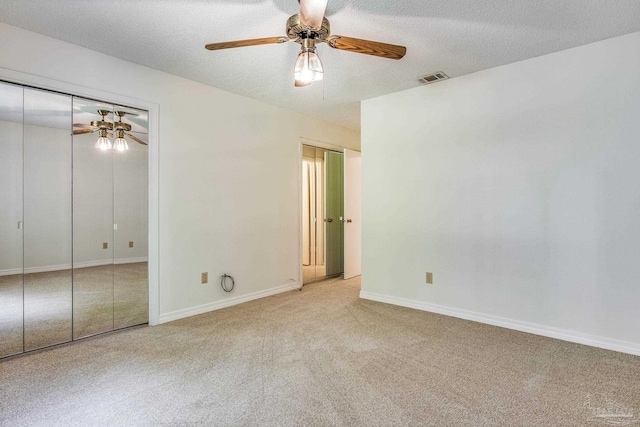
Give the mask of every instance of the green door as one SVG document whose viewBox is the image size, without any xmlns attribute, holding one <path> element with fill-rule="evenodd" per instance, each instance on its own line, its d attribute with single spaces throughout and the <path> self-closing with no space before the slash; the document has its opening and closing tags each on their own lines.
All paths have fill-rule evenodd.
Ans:
<svg viewBox="0 0 640 427">
<path fill-rule="evenodd" d="M 326 275 L 329 276 L 341 274 L 344 270 L 344 236 L 343 209 L 344 197 L 343 154 L 338 152 L 326 151 L 325 154 L 326 175 L 325 194 L 326 201 L 325 206 L 325 230 L 326 236 L 325 245 Z"/>
</svg>

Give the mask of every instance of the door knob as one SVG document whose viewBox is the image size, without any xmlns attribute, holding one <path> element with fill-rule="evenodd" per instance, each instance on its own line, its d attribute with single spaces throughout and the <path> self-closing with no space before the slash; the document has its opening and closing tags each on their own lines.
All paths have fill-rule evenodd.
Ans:
<svg viewBox="0 0 640 427">
<path fill-rule="evenodd" d="M 348 223 L 352 223 L 352 219 L 347 219 L 346 222 Z"/>
<path fill-rule="evenodd" d="M 333 221 L 333 219 L 332 218 L 328 218 L 327 217 L 326 222 L 330 222 L 329 223 Z"/>
</svg>

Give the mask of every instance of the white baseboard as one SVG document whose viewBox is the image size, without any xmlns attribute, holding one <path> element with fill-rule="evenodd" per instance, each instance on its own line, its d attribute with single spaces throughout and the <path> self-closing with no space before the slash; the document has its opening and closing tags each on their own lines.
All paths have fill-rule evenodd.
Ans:
<svg viewBox="0 0 640 427">
<path fill-rule="evenodd" d="M 0 276 L 23 274 L 38 273 L 68 270 L 72 268 L 72 264 L 63 264 L 61 265 L 55 265 L 32 267 L 12 269 L 0 270 Z M 135 258 L 114 259 L 116 260 L 110 259 L 79 262 L 74 263 L 74 268 L 83 268 L 107 265 L 112 264 L 127 264 L 132 263 L 147 262 L 148 258 L 146 257 L 133 257 Z"/>
<path fill-rule="evenodd" d="M 640 356 L 640 344 L 591 335 L 578 332 L 500 317 L 421 301 L 369 292 L 361 291 L 360 298 L 440 314 L 477 322 L 533 334 L 591 346 Z"/>
<path fill-rule="evenodd" d="M 26 273 L 25 269 L 21 268 L 16 268 L 14 269 L 8 269 L 0 270 L 0 276 L 22 275 L 22 274 Z M 63 265 L 59 265 L 61 266 L 47 266 L 48 270 L 45 271 L 57 271 L 65 269 Z M 42 267 L 37 267 L 39 268 L 33 268 L 35 269 L 39 269 Z M 33 271 L 36 272 L 43 272 L 41 271 Z"/>
<path fill-rule="evenodd" d="M 240 304 L 246 302 L 270 296 L 289 291 L 300 289 L 300 283 L 294 282 L 260 291 L 234 297 L 227 298 L 223 300 L 209 303 L 189 308 L 162 314 L 160 314 L 159 319 L 160 324 L 192 316 L 206 313 L 212 311 Z"/>
<path fill-rule="evenodd" d="M 144 262 L 148 262 L 148 257 L 131 257 L 133 258 L 114 259 L 113 262 L 115 265 L 124 264 L 137 263 Z"/>
<path fill-rule="evenodd" d="M 145 262 L 149 261 L 147 257 L 133 257 L 135 258 L 111 259 L 101 260 L 78 262 L 74 262 L 74 268 L 84 268 L 100 266 L 114 264 L 112 265 L 117 265 L 135 263 Z M 25 268 L 25 274 L 27 271 Z"/>
</svg>

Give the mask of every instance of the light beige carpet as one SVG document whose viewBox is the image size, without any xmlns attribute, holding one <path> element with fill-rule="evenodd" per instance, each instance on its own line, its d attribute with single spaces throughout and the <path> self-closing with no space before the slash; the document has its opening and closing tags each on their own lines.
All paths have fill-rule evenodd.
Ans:
<svg viewBox="0 0 640 427">
<path fill-rule="evenodd" d="M 359 279 L 335 279 L 306 286 L 302 292 L 294 291 L 163 325 L 127 330 L 0 362 L 0 426 L 98 425 L 263 426 L 307 425 L 370 426 L 378 425 L 477 426 L 595 426 L 604 425 L 597 408 L 606 409 L 608 401 L 634 412 L 629 420 L 640 420 L 640 358 L 423 312 L 358 299 Z"/>
</svg>

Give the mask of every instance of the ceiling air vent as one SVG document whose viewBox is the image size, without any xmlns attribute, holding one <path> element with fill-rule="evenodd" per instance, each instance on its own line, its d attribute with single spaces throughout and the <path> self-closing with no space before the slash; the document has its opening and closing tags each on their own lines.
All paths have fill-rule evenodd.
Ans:
<svg viewBox="0 0 640 427">
<path fill-rule="evenodd" d="M 418 79 L 421 83 L 426 84 L 430 84 L 439 81 L 444 80 L 450 78 L 443 72 L 439 71 L 429 75 L 423 76 Z"/>
</svg>

